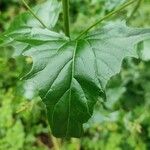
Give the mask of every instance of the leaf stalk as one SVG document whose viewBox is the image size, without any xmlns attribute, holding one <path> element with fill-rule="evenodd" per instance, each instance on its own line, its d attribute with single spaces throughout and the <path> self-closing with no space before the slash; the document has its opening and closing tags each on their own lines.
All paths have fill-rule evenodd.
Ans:
<svg viewBox="0 0 150 150">
<path fill-rule="evenodd" d="M 76 38 L 76 40 L 80 38 L 90 30 L 97 25 L 103 21 L 107 19 L 113 15 L 116 14 L 128 6 L 135 2 L 135 0 L 131 0 L 133 1 L 130 1 L 121 6 L 117 9 L 109 13 L 101 19 L 86 29 Z"/>
<path fill-rule="evenodd" d="M 141 5 L 143 1 L 144 0 L 138 0 L 138 1 L 135 7 L 131 13 L 131 14 L 128 19 L 128 23 L 129 22 L 137 11 Z"/>
<path fill-rule="evenodd" d="M 22 0 L 23 3 L 29 11 L 40 23 L 43 27 L 48 29 L 48 28 L 42 21 L 33 11 L 30 7 L 25 0 Z"/>
<path fill-rule="evenodd" d="M 69 0 L 62 0 L 63 8 L 63 13 L 64 27 L 64 31 L 66 36 L 70 37 L 70 30 L 69 17 Z"/>
</svg>

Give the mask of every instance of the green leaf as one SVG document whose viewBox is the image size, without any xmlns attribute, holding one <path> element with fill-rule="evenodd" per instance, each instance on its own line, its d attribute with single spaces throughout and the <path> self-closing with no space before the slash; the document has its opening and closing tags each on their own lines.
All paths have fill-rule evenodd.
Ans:
<svg viewBox="0 0 150 150">
<path fill-rule="evenodd" d="M 31 48 L 27 49 L 23 54 L 27 56 L 31 56 L 33 60 L 33 66 L 29 73 L 24 77 L 36 87 L 39 92 L 39 94 L 46 106 L 48 118 L 52 132 L 57 137 L 80 137 L 83 132 L 83 124 L 87 122 L 92 115 L 94 106 L 98 99 L 104 95 L 105 88 L 108 81 L 111 77 L 120 72 L 122 62 L 125 57 L 137 57 L 136 46 L 139 42 L 150 38 L 150 29 L 136 29 L 127 27 L 124 23 L 116 23 L 107 25 L 100 29 L 87 35 L 82 39 L 70 41 L 64 36 L 54 32 L 48 32 L 44 29 L 33 31 L 30 30 L 27 35 L 23 36 L 23 34 L 16 35 L 16 33 L 10 34 L 11 38 L 13 34 L 15 40 L 24 42 L 29 44 L 33 44 Z M 42 38 L 43 35 L 46 38 Z"/>
<path fill-rule="evenodd" d="M 59 15 L 61 8 L 61 3 L 56 0 L 48 0 L 44 3 L 40 4 L 33 8 L 33 11 L 38 17 L 47 27 L 51 29 L 56 25 Z M 23 13 L 17 17 L 16 18 L 12 23 L 8 31 L 13 31 L 19 28 L 32 27 L 38 27 L 43 28 L 40 22 L 35 18 L 34 17 L 30 12 L 26 12 L 24 13 Z"/>
<path fill-rule="evenodd" d="M 14 52 L 13 57 L 17 57 L 18 56 L 30 46 L 29 44 L 21 42 L 21 40 L 16 41 L 15 37 L 19 39 L 20 37 L 19 35 L 23 34 L 23 36 L 28 37 L 29 33 L 32 37 L 35 36 L 36 41 L 42 39 L 46 41 L 47 31 L 49 34 L 49 30 L 47 29 L 43 30 L 40 28 L 43 28 L 39 21 L 29 12 L 25 12 L 16 17 L 12 23 L 11 24 L 8 30 L 0 36 L 0 46 L 4 46 L 8 45 L 13 47 L 14 48 Z M 61 3 L 56 0 L 48 0 L 44 3 L 40 4 L 33 8 L 33 11 L 41 20 L 49 29 L 51 29 L 55 26 L 58 19 L 61 8 Z M 41 29 L 44 33 L 40 33 Z M 38 35 L 35 35 L 37 32 L 38 29 Z"/>
</svg>

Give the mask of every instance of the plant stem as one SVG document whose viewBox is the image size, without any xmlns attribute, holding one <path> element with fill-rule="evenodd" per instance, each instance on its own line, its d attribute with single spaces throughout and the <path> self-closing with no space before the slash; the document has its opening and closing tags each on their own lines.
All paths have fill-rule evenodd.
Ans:
<svg viewBox="0 0 150 150">
<path fill-rule="evenodd" d="M 128 19 L 128 23 L 130 20 L 134 15 L 140 6 L 143 1 L 144 0 L 138 0 L 138 1 L 130 16 Z"/>
<path fill-rule="evenodd" d="M 47 27 L 41 20 L 32 10 L 28 4 L 27 4 L 25 0 L 22 0 L 22 1 L 31 14 L 39 21 L 44 28 L 48 28 Z"/>
<path fill-rule="evenodd" d="M 70 37 L 70 31 L 69 18 L 69 0 L 62 0 L 63 8 L 63 12 L 64 26 L 64 31 L 66 36 Z"/>
<path fill-rule="evenodd" d="M 133 1 L 130 1 L 121 6 L 117 9 L 111 12 L 95 23 L 82 32 L 76 39 L 79 39 L 81 37 L 91 29 L 103 21 L 107 19 L 113 15 L 116 14 L 128 6 L 135 2 L 135 0 L 131 0 Z"/>
</svg>

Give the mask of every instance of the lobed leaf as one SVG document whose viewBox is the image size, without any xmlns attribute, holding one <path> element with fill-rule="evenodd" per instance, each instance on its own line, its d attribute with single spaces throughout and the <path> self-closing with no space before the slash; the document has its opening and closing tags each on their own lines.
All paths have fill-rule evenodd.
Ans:
<svg viewBox="0 0 150 150">
<path fill-rule="evenodd" d="M 105 88 L 108 81 L 111 77 L 120 72 L 122 62 L 125 57 L 137 57 L 136 49 L 136 45 L 140 42 L 150 38 L 150 29 L 128 28 L 125 23 L 115 23 L 107 25 L 100 29 L 88 34 L 82 38 L 77 40 L 70 40 L 63 35 L 43 28 L 33 19 L 31 21 L 28 13 L 24 13 L 19 19 L 15 20 L 10 29 L 0 37 L 0 43 L 6 42 L 11 44 L 16 49 L 20 49 L 17 54 L 21 54 L 32 57 L 33 61 L 33 65 L 32 68 L 27 75 L 22 78 L 26 79 L 33 84 L 35 88 L 39 91 L 39 94 L 46 106 L 48 119 L 51 127 L 52 133 L 57 137 L 80 137 L 83 133 L 83 124 L 87 122 L 92 115 L 95 103 L 102 97 L 105 97 Z M 52 27 L 57 19 L 59 11 L 52 13 L 51 15 L 56 17 L 47 20 L 44 16 L 43 10 L 47 8 L 47 3 L 53 4 L 54 0 L 49 0 L 46 4 L 36 8 L 37 13 L 42 14 L 42 18 L 45 23 Z M 49 5 L 55 8 L 55 6 Z"/>
<path fill-rule="evenodd" d="M 136 29 L 127 27 L 124 23 L 116 23 L 114 24 L 108 25 L 96 31 L 86 35 L 84 38 L 78 40 L 70 41 L 65 37 L 54 32 L 49 32 L 49 35 L 46 34 L 46 41 L 42 40 L 36 46 L 36 44 L 24 52 L 24 55 L 31 56 L 33 60 L 33 64 L 32 68 L 25 78 L 32 82 L 38 90 L 39 94 L 46 106 L 47 110 L 48 117 L 52 132 L 56 137 L 79 137 L 82 135 L 83 131 L 82 125 L 92 116 L 94 106 L 97 101 L 100 97 L 104 96 L 105 87 L 109 79 L 116 74 L 120 72 L 122 62 L 125 57 L 137 57 L 136 49 L 135 47 L 139 42 L 150 38 L 150 29 Z M 30 33 L 27 37 L 25 35 L 23 40 L 27 43 L 31 43 L 37 39 Z M 44 29 L 39 30 L 39 36 L 41 33 L 45 33 Z M 23 39 L 20 37 L 15 39 L 18 40 Z"/>
</svg>

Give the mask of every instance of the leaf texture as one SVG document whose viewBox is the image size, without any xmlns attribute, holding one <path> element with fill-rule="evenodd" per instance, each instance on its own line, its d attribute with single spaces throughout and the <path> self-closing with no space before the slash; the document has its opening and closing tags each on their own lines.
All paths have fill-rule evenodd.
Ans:
<svg viewBox="0 0 150 150">
<path fill-rule="evenodd" d="M 82 125 L 92 116 L 94 106 L 98 99 L 104 95 L 105 86 L 110 78 L 116 74 L 120 72 L 122 62 L 125 57 L 137 57 L 136 46 L 139 42 L 150 38 L 150 29 L 135 29 L 127 27 L 124 23 L 117 23 L 108 25 L 96 31 L 86 35 L 84 38 L 78 40 L 70 41 L 65 37 L 54 32 L 50 32 L 51 34 L 47 35 L 46 41 L 40 41 L 37 46 L 32 46 L 32 48 L 28 49 L 24 52 L 24 55 L 32 57 L 33 61 L 33 66 L 29 73 L 24 78 L 29 80 L 31 82 L 38 88 L 39 94 L 46 106 L 48 115 L 49 122 L 53 133 L 56 137 L 79 137 L 82 135 L 83 131 Z M 30 43 L 35 41 L 35 36 L 29 35 L 27 37 L 23 37 L 23 39 L 26 43 Z M 18 40 L 16 37 L 16 41 L 22 39 L 21 36 Z M 44 32 L 43 28 L 40 32 L 40 34 L 43 29 L 43 34 Z"/>
<path fill-rule="evenodd" d="M 121 22 L 109 24 L 93 32 L 89 33 L 82 38 L 77 40 L 70 40 L 62 34 L 57 33 L 41 27 L 39 23 L 27 13 L 24 13 L 16 19 L 7 32 L 0 36 L 0 44 L 10 44 L 17 50 L 15 55 L 23 55 L 32 57 L 33 61 L 33 64 L 31 69 L 27 75 L 22 77 L 32 83 L 35 88 L 39 91 L 39 94 L 46 106 L 48 119 L 50 124 L 53 135 L 57 137 L 80 137 L 83 133 L 83 124 L 86 123 L 93 113 L 94 106 L 98 99 L 105 96 L 105 88 L 111 77 L 120 72 L 122 62 L 125 57 L 137 57 L 136 46 L 139 42 L 146 40 L 150 38 L 150 29 L 145 29 L 131 28 L 127 27 L 125 23 Z M 40 17 L 45 24 L 51 28 L 55 25 L 58 18 L 60 4 L 55 0 L 48 0 L 47 2 L 39 6 L 34 9 L 35 13 Z M 44 11 L 46 10 L 50 10 L 50 12 Z"/>
</svg>

